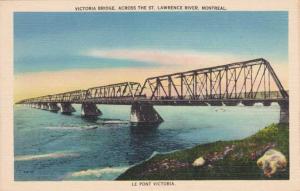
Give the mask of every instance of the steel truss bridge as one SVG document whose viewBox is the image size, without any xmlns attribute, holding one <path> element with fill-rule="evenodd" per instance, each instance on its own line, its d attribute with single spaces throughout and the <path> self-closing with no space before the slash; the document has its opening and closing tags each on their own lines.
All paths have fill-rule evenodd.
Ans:
<svg viewBox="0 0 300 191">
<path fill-rule="evenodd" d="M 68 113 L 73 111 L 67 109 L 74 103 L 83 105 L 84 115 L 89 116 L 88 113 L 93 116 L 102 113 L 97 109 L 96 104 L 132 105 L 131 118 L 136 118 L 136 122 L 145 121 L 162 121 L 162 119 L 152 106 L 155 105 L 180 105 L 219 106 L 223 105 L 230 106 L 234 106 L 241 104 L 247 106 L 251 106 L 257 103 L 261 103 L 265 106 L 269 106 L 272 102 L 276 102 L 280 105 L 281 109 L 280 121 L 284 122 L 288 121 L 288 110 L 289 96 L 274 71 L 269 62 L 262 58 L 223 65 L 170 74 L 147 78 L 142 84 L 135 82 L 126 82 L 90 88 L 85 90 L 79 90 L 51 95 L 44 96 L 22 100 L 17 104 L 27 104 L 39 108 L 50 110 L 59 110 L 57 104 L 61 104 L 60 111 Z"/>
</svg>

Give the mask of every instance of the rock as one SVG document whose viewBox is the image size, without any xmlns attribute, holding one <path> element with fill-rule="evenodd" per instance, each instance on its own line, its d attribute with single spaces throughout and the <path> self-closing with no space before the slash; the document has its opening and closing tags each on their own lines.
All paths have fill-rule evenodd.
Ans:
<svg viewBox="0 0 300 191">
<path fill-rule="evenodd" d="M 226 156 L 227 155 L 234 150 L 234 146 L 230 147 L 229 146 L 225 147 L 225 150 L 223 151 L 223 155 Z"/>
<path fill-rule="evenodd" d="M 192 165 L 196 167 L 203 166 L 205 163 L 205 161 L 203 157 L 200 157 L 198 158 L 194 161 Z"/>
<path fill-rule="evenodd" d="M 250 157 L 253 161 L 254 160 L 258 157 L 257 156 L 256 152 L 252 152 L 250 155 Z"/>
<path fill-rule="evenodd" d="M 257 164 L 263 171 L 265 176 L 270 177 L 275 174 L 278 170 L 282 171 L 285 170 L 286 164 L 287 166 L 287 162 L 286 158 L 281 152 L 274 149 L 270 149 L 266 151 L 262 157 L 257 160 Z"/>
<path fill-rule="evenodd" d="M 273 149 L 276 145 L 273 143 L 267 143 L 269 144 L 262 146 L 264 147 L 258 150 L 254 153 L 252 155 L 252 152 L 250 158 L 254 160 L 258 158 L 259 157 L 260 157 L 268 150 Z"/>
<path fill-rule="evenodd" d="M 169 169 L 168 162 L 167 164 L 166 162 L 161 165 L 161 166 L 166 169 Z"/>
</svg>

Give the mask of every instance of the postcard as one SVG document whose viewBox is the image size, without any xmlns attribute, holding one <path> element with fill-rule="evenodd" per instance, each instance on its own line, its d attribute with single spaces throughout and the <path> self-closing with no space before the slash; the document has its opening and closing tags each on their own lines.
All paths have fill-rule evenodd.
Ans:
<svg viewBox="0 0 300 191">
<path fill-rule="evenodd" d="M 0 1 L 1 40 L 0 53 L 0 127 L 1 131 L 0 190 L 98 190 L 202 190 L 300 190 L 299 133 L 299 1 L 280 2 L 279 1 L 214 1 L 106 1 Z"/>
</svg>

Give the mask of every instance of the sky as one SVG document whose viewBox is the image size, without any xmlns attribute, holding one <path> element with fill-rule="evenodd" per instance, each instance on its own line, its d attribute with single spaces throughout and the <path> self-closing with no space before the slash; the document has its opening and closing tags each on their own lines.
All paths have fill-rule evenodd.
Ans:
<svg viewBox="0 0 300 191">
<path fill-rule="evenodd" d="M 72 13 L 24 13 L 20 12 L 14 14 L 14 63 L 15 85 L 15 100 L 78 89 L 86 89 L 90 87 L 125 81 L 136 81 L 142 83 L 145 78 L 157 75 L 229 63 L 262 57 L 270 61 L 283 84 L 287 87 L 288 71 L 288 12 L 215 12 L 140 12 Z"/>
</svg>

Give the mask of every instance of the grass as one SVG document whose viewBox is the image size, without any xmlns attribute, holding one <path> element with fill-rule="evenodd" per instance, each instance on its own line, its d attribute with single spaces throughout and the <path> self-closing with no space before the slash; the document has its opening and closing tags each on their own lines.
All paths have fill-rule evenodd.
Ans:
<svg viewBox="0 0 300 191">
<path fill-rule="evenodd" d="M 289 164 L 285 171 L 276 173 L 272 178 L 265 177 L 261 169 L 257 166 L 256 161 L 264 152 L 267 148 L 271 147 L 283 153 L 289 162 L 289 129 L 288 124 L 271 124 L 250 137 L 241 140 L 229 141 L 219 141 L 207 144 L 199 145 L 189 149 L 178 151 L 172 153 L 155 155 L 154 157 L 135 166 L 129 169 L 118 177 L 117 180 L 227 180 L 248 180 L 281 179 L 289 179 Z M 206 162 L 206 164 L 201 167 L 195 167 L 191 165 L 195 159 L 203 155 L 206 160 L 216 156 L 232 146 L 234 149 L 225 156 L 212 162 Z"/>
</svg>

